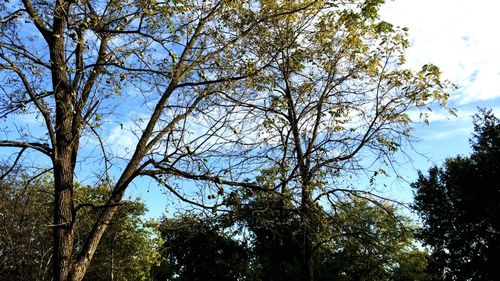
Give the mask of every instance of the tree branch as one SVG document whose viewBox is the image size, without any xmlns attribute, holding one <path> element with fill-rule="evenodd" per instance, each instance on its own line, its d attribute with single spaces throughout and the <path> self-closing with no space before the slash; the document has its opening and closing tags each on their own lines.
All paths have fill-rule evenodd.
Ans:
<svg viewBox="0 0 500 281">
<path fill-rule="evenodd" d="M 0 181 L 4 181 L 3 180 L 10 172 L 12 172 L 20 159 L 23 153 L 27 148 L 28 147 L 22 147 L 17 156 L 14 162 L 6 172 L 0 176 Z"/>
<path fill-rule="evenodd" d="M 33 6 L 31 1 L 29 0 L 22 0 L 24 6 L 29 16 L 33 21 L 36 27 L 42 35 L 48 44 L 50 45 L 50 44 L 52 40 L 52 32 L 43 22 L 40 18 L 37 12 Z"/>
<path fill-rule="evenodd" d="M 33 142 L 23 142 L 7 140 L 0 140 L 0 147 L 10 147 L 25 148 L 23 149 L 29 148 L 34 149 L 48 156 L 52 159 L 53 155 L 53 151 L 49 146 L 48 144 L 37 143 Z"/>
</svg>

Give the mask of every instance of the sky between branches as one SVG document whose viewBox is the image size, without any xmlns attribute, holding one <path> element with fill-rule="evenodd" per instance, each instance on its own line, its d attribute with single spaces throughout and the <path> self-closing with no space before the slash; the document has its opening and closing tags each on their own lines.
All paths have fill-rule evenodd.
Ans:
<svg viewBox="0 0 500 281">
<path fill-rule="evenodd" d="M 388 186 L 387 194 L 396 200 L 411 201 L 412 195 L 408 182 L 416 180 L 417 169 L 426 170 L 432 165 L 440 165 L 445 158 L 460 154 L 465 155 L 469 153 L 468 141 L 473 129 L 471 116 L 477 111 L 477 107 L 491 108 L 497 116 L 500 116 L 500 65 L 500 39 L 497 35 L 500 18 L 496 15 L 500 9 L 500 2 L 493 0 L 417 0 L 388 0 L 380 11 L 381 19 L 396 25 L 409 28 L 410 47 L 407 51 L 407 66 L 418 70 L 423 64 L 432 63 L 441 68 L 444 78 L 456 84 L 458 88 L 451 96 L 449 106 L 457 109 L 457 117 L 450 116 L 445 109 L 435 108 L 429 117 L 430 125 L 417 125 L 415 134 L 421 141 L 414 144 L 415 152 L 410 152 L 411 160 L 402 166 L 403 181 L 396 181 L 391 177 L 379 180 L 379 184 Z M 168 198 L 163 195 L 161 189 L 147 182 L 139 181 L 128 190 L 128 195 L 133 197 L 140 196 L 149 208 L 148 216 L 158 217 L 164 212 Z M 121 124 L 117 121 L 106 129 L 105 138 L 106 143 L 113 145 L 113 149 L 119 151 L 135 145 L 137 137 L 123 128 L 141 124 Z M 139 111 L 132 109 L 127 114 L 144 115 Z M 23 116 L 23 121 L 30 123 L 29 116 Z M 86 179 L 77 179 L 84 182 Z"/>
<path fill-rule="evenodd" d="M 500 7 L 500 2 L 493 0 L 468 1 L 464 0 L 397 0 L 387 2 L 381 9 L 381 19 L 397 25 L 409 28 L 411 46 L 407 52 L 407 66 L 416 69 L 427 63 L 433 63 L 441 68 L 444 78 L 453 82 L 458 88 L 451 96 L 449 106 L 457 109 L 457 117 L 449 115 L 447 111 L 436 107 L 430 115 L 430 125 L 417 125 L 415 135 L 421 140 L 413 145 L 416 152 L 410 152 L 411 160 L 404 162 L 400 175 L 403 180 L 396 180 L 394 176 L 379 180 L 378 184 L 387 186 L 386 190 L 388 197 L 405 202 L 411 202 L 413 194 L 408 184 L 416 179 L 418 170 L 426 170 L 433 165 L 441 165 L 445 158 L 469 154 L 469 139 L 473 130 L 471 115 L 477 112 L 477 107 L 491 108 L 498 117 L 500 113 L 500 89 L 498 84 L 500 80 L 500 39 L 496 35 L 500 20 L 496 14 Z M 129 189 L 130 196 L 141 196 L 149 208 L 148 216 L 158 217 L 166 210 L 168 198 L 156 187 L 152 185 L 146 188 L 139 183 Z M 119 130 L 109 135 L 110 141 L 120 139 L 122 143 L 128 139 L 116 135 Z"/>
</svg>

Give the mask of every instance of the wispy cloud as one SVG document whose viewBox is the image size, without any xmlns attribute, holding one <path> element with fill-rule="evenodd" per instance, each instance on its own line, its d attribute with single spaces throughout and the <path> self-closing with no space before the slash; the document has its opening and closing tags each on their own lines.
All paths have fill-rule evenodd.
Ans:
<svg viewBox="0 0 500 281">
<path fill-rule="evenodd" d="M 105 137 L 105 141 L 109 146 L 112 153 L 120 157 L 128 158 L 134 150 L 137 144 L 139 138 L 137 134 L 139 132 L 146 126 L 149 116 L 145 114 L 139 113 L 132 113 L 129 115 L 133 116 L 130 120 L 116 125 L 110 129 L 109 134 Z"/>
<path fill-rule="evenodd" d="M 472 130 L 472 125 L 466 125 L 466 126 L 454 128 L 442 131 L 435 131 L 425 136 L 428 140 L 439 140 L 446 139 L 459 136 L 469 136 Z"/>
</svg>

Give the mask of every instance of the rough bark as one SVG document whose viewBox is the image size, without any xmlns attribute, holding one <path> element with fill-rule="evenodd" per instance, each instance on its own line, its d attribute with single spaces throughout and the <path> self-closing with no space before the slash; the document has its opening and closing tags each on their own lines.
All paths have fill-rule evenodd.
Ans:
<svg viewBox="0 0 500 281">
<path fill-rule="evenodd" d="M 54 249 L 53 264 L 54 280 L 67 280 L 70 272 L 73 252 L 73 240 L 74 236 L 73 225 L 73 181 L 72 172 L 70 169 L 68 177 L 68 169 L 59 163 L 54 170 L 55 172 L 55 195 L 54 218 L 54 231 L 53 229 Z M 58 162 L 62 163 L 65 161 L 60 161 Z"/>
<path fill-rule="evenodd" d="M 52 85 L 55 94 L 56 108 L 56 118 L 55 137 L 56 143 L 51 144 L 55 148 L 53 162 L 54 170 L 55 198 L 54 211 L 54 228 L 53 233 L 54 237 L 53 275 L 54 281 L 67 281 L 71 270 L 73 252 L 74 232 L 73 226 L 74 222 L 74 211 L 73 192 L 74 170 L 77 156 L 79 135 L 73 131 L 73 108 L 74 102 L 66 75 L 65 49 L 64 32 L 66 25 L 66 19 L 70 4 L 69 2 L 62 0 L 58 0 L 55 4 L 52 36 L 47 40 L 49 45 L 51 62 Z"/>
</svg>

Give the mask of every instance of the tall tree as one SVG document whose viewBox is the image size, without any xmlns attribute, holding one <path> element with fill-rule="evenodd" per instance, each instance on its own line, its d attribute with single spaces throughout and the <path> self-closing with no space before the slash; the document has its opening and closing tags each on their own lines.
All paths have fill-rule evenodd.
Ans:
<svg viewBox="0 0 500 281">
<path fill-rule="evenodd" d="M 378 10 L 383 1 L 377 0 L 345 1 L 342 5 L 326 1 L 316 1 L 317 6 L 269 23 L 269 29 L 259 36 L 283 50 L 269 62 L 270 66 L 251 79 L 254 83 L 243 85 L 226 97 L 237 107 L 238 115 L 232 115 L 228 128 L 219 138 L 234 144 L 232 171 L 247 173 L 247 178 L 255 178 L 264 171 L 267 178 L 263 187 L 288 199 L 298 212 L 300 224 L 300 244 L 302 281 L 314 280 L 314 252 L 322 242 L 320 231 L 314 217 L 315 210 L 327 204 L 335 205 L 344 198 L 343 194 L 354 193 L 357 189 L 342 179 L 357 172 L 373 177 L 382 173 L 395 162 L 393 155 L 411 141 L 412 121 L 406 112 L 410 110 L 420 110 L 432 102 L 446 103 L 450 85 L 440 80 L 440 70 L 430 63 L 417 72 L 404 69 L 404 51 L 408 45 L 406 29 L 396 27 L 379 19 Z M 330 5 L 328 9 L 320 9 L 326 5 Z M 370 191 L 362 188 L 359 192 Z"/>
<path fill-rule="evenodd" d="M 269 42 L 254 39 L 264 30 L 271 19 L 291 14 L 311 5 L 315 1 L 298 1 L 292 5 L 278 1 L 217 1 L 187 0 L 183 1 L 115 0 L 57 0 L 53 1 L 31 0 L 15 0 L 0 3 L 0 78 L 1 82 L 0 117 L 7 119 L 7 129 L 0 144 L 5 152 L 14 154 L 13 166 L 28 151 L 37 152 L 46 157 L 46 162 L 30 155 L 41 166 L 47 166 L 54 174 L 53 235 L 54 247 L 53 268 L 54 280 L 82 280 L 101 240 L 121 201 L 128 186 L 138 177 L 146 174 L 162 181 L 155 172 L 143 172 L 148 168 L 167 162 L 169 168 L 161 170 L 160 174 L 187 177 L 200 165 L 208 162 L 193 160 L 204 150 L 208 150 L 213 142 L 207 141 L 226 121 L 226 116 L 210 117 L 212 106 L 208 98 L 226 92 L 228 87 L 255 74 L 267 65 L 273 56 L 268 44 L 267 52 L 257 52 L 256 45 L 265 45 Z M 75 247 L 75 224 L 79 215 L 75 206 L 74 191 L 75 177 L 84 178 L 94 176 L 96 185 L 112 176 L 118 179 L 81 247 Z M 124 153 L 117 154 L 109 131 L 118 133 L 119 138 L 132 138 Z M 165 187 L 185 201 L 197 203 L 170 183 Z M 208 126 L 193 126 L 193 120 L 210 120 Z M 137 112 L 135 117 L 126 116 L 133 109 Z M 101 149 L 100 153 L 94 153 L 93 146 Z M 35 122 L 23 123 L 28 118 Z M 79 163 L 84 169 L 76 169 Z"/>
<path fill-rule="evenodd" d="M 444 272 L 447 280 L 498 280 L 500 276 L 498 265 L 500 261 L 500 221 L 498 215 L 500 207 L 500 120 L 489 111 L 484 110 L 474 116 L 474 135 L 471 141 L 473 153 L 468 157 L 459 156 L 447 160 L 442 168 L 432 167 L 426 176 L 420 172 L 418 180 L 411 186 L 415 189 L 415 200 L 414 207 L 424 221 L 420 237 L 425 244 L 431 247 L 433 260 Z"/>
</svg>

